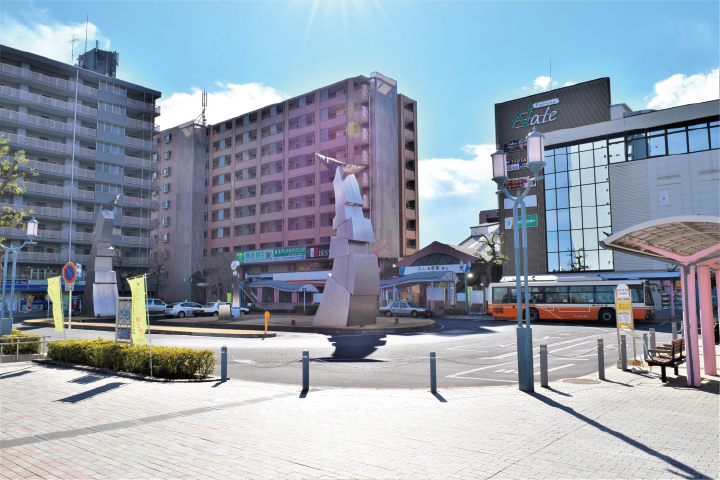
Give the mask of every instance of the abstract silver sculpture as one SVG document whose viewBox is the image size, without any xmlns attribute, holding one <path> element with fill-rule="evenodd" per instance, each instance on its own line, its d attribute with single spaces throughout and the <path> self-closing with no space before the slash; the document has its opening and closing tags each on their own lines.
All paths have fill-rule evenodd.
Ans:
<svg viewBox="0 0 720 480">
<path fill-rule="evenodd" d="M 102 206 L 97 218 L 93 235 L 90 259 L 87 269 L 87 274 L 83 304 L 83 314 L 87 316 L 114 316 L 118 294 L 116 273 L 112 270 L 112 262 L 114 253 L 111 247 L 111 242 L 114 220 L 114 210 L 121 198 L 118 194 L 114 200 Z"/>
<path fill-rule="evenodd" d="M 362 211 L 363 201 L 355 174 L 366 167 L 355 165 L 349 165 L 331 158 L 316 154 L 328 167 L 337 169 L 333 183 L 335 194 L 335 206 L 336 214 L 332 224 L 338 235 L 331 238 L 329 257 L 333 259 L 332 274 L 327 280 L 319 308 L 313 322 L 314 326 L 342 327 L 376 323 L 377 301 L 379 293 L 379 270 L 377 257 L 370 253 L 370 243 L 375 241 L 371 220 L 365 218 Z"/>
</svg>

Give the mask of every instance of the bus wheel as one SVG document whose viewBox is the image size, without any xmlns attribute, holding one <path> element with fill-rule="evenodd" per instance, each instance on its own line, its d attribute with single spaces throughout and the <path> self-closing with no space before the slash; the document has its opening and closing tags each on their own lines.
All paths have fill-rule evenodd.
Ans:
<svg viewBox="0 0 720 480">
<path fill-rule="evenodd" d="M 603 323 L 607 324 L 611 324 L 615 322 L 615 311 L 612 309 L 602 309 L 599 313 L 599 320 Z"/>
<path fill-rule="evenodd" d="M 537 309 L 535 308 L 530 308 L 529 311 L 530 318 L 529 319 L 530 322 L 534 322 L 539 320 L 539 313 Z M 523 311 L 523 319 L 525 319 L 525 311 Z"/>
</svg>

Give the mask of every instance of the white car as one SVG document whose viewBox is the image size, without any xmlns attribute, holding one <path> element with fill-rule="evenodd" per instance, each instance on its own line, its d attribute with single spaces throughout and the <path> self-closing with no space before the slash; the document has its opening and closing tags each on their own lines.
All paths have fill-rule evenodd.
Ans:
<svg viewBox="0 0 720 480">
<path fill-rule="evenodd" d="M 149 298 L 147 301 L 147 311 L 150 313 L 164 313 L 168 306 L 165 302 L 161 301 L 163 300 Z"/>
<path fill-rule="evenodd" d="M 221 305 L 225 305 L 231 308 L 231 303 L 225 302 L 214 302 L 209 304 L 204 305 L 201 309 L 196 309 L 192 312 L 194 316 L 219 316 L 219 309 Z M 240 307 L 240 315 L 243 316 L 249 314 L 249 309 L 244 307 Z"/>
<path fill-rule="evenodd" d="M 202 308 L 202 305 L 194 302 L 177 302 L 166 307 L 165 312 L 165 317 L 174 317 L 183 318 L 187 316 L 192 316 L 193 310 Z"/>
</svg>

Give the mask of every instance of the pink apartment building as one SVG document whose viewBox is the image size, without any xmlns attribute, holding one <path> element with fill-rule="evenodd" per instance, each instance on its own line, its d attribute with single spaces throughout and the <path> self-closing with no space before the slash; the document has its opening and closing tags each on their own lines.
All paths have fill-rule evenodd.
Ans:
<svg viewBox="0 0 720 480">
<path fill-rule="evenodd" d="M 169 197 L 182 196 L 188 187 L 192 192 L 207 179 L 204 255 L 241 254 L 240 278 L 248 280 L 261 303 L 291 303 L 298 300 L 291 284 L 312 283 L 321 291 L 333 264 L 327 257 L 334 214 L 333 171 L 326 168 L 314 154 L 319 153 L 348 163 L 368 166 L 358 176 L 364 200 L 365 215 L 372 220 L 376 239 L 372 251 L 378 255 L 383 279 L 397 274 L 396 261 L 416 252 L 418 247 L 417 148 L 417 102 L 397 93 L 396 81 L 376 73 L 345 80 L 207 127 L 207 169 L 202 181 L 192 179 L 174 192 L 170 180 Z M 172 238 L 183 236 L 171 217 L 197 216 L 194 209 L 174 208 L 171 202 L 165 242 L 163 238 L 163 222 L 160 218 L 159 245 L 167 246 L 169 258 L 179 257 L 180 262 L 196 262 L 195 258 L 179 254 Z M 173 151 L 168 162 L 171 180 L 176 171 L 185 171 L 181 164 L 173 171 L 174 162 L 184 161 Z M 163 213 L 163 163 L 160 159 L 160 217 Z M 170 291 L 183 291 L 177 283 L 181 278 L 177 275 L 171 281 Z M 172 150 L 173 139 L 166 145 L 161 141 L 161 157 L 166 146 Z M 218 291 L 216 295 L 224 299 L 225 292 Z M 198 217 L 189 222 L 197 226 Z"/>
</svg>

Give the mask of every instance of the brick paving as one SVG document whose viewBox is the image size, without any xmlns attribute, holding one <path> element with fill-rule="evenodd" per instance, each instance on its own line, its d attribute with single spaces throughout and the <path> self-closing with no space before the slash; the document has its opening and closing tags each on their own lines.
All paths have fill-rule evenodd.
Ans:
<svg viewBox="0 0 720 480">
<path fill-rule="evenodd" d="M 701 389 L 687 389 L 684 378 L 671 375 L 667 384 L 660 383 L 659 372 L 641 376 L 608 368 L 606 382 L 591 385 L 554 382 L 532 394 L 521 393 L 516 387 L 495 387 L 440 389 L 437 397 L 421 389 L 312 389 L 303 399 L 299 387 L 232 380 L 227 383 L 152 383 L 26 363 L 0 365 L 0 478 L 105 479 L 165 478 L 196 479 L 356 478 L 360 479 L 571 478 L 718 478 L 718 377 L 708 378 Z"/>
</svg>

